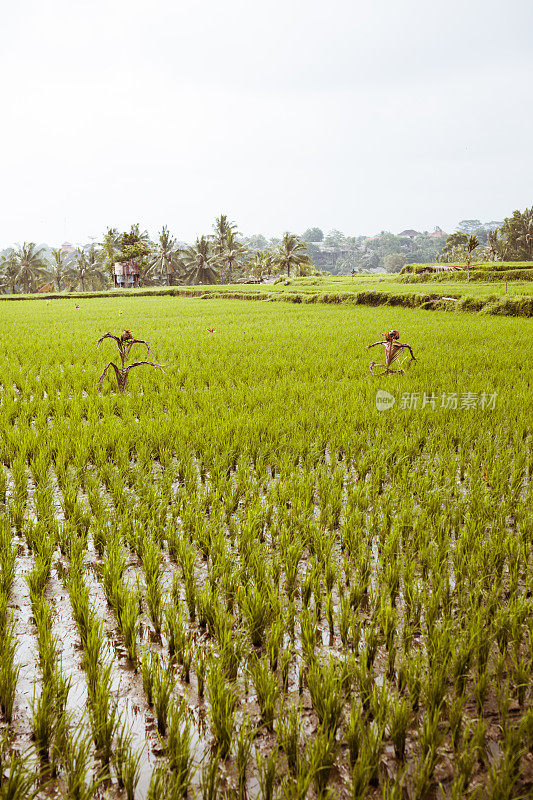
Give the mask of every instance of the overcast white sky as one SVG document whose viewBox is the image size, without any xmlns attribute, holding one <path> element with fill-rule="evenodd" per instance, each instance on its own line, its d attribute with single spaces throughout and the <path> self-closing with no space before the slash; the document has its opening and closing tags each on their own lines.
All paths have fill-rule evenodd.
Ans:
<svg viewBox="0 0 533 800">
<path fill-rule="evenodd" d="M 23 240 L 50 243 L 99 239 L 108 225 L 124 229 L 138 221 L 154 236 L 163 223 L 182 241 L 209 231 L 216 215 L 226 212 L 244 234 L 279 235 L 313 226 L 356 234 L 440 227 L 451 231 L 461 218 L 500 219 L 533 204 L 532 0 L 271 0 L 262 3 L 251 0 L 22 0 L 2 7 L 1 102 L 0 248 Z"/>
</svg>

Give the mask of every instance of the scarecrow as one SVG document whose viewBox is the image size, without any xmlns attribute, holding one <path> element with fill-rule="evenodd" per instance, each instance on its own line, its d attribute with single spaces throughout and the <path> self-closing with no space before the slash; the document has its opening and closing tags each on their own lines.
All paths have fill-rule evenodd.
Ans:
<svg viewBox="0 0 533 800">
<path fill-rule="evenodd" d="M 403 374 L 403 369 L 391 369 L 391 365 L 399 355 L 403 349 L 407 349 L 411 356 L 411 361 L 416 361 L 410 345 L 399 342 L 400 335 L 397 330 L 392 330 L 384 335 L 384 341 L 375 342 L 366 348 L 369 349 L 380 344 L 385 346 L 385 364 L 378 364 L 375 362 L 370 362 L 370 372 L 374 376 L 373 367 L 385 367 L 385 371 L 379 374 L 378 376 L 394 373 Z"/>
</svg>

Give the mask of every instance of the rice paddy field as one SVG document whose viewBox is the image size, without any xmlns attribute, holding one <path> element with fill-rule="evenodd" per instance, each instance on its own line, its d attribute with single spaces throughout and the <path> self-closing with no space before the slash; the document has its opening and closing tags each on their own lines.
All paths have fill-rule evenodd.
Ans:
<svg viewBox="0 0 533 800">
<path fill-rule="evenodd" d="M 533 788 L 533 503 L 532 390 L 533 324 L 531 320 L 401 309 L 155 297 L 2 301 L 0 312 L 0 798 L 149 799 L 203 798 L 322 799 L 528 798 Z M 365 349 L 395 327 L 418 359 L 402 374 L 372 379 L 368 367 L 383 348 Z M 120 335 L 126 328 L 151 346 L 133 345 L 132 356 L 165 365 L 162 372 L 144 364 L 131 370 L 125 392 L 119 392 L 112 367 L 97 390 L 102 369 L 119 355 L 113 339 L 96 342 L 107 331 Z"/>
</svg>

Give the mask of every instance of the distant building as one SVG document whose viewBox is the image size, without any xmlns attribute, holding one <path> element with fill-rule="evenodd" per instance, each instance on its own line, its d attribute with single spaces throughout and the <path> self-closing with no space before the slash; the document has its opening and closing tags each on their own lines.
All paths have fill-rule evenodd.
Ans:
<svg viewBox="0 0 533 800">
<path fill-rule="evenodd" d="M 61 253 L 66 254 L 76 253 L 75 247 L 72 244 L 68 242 L 64 242 L 61 246 L 60 251 L 61 249 Z"/>
<path fill-rule="evenodd" d="M 438 227 L 436 227 L 433 233 L 428 234 L 429 237 L 433 239 L 438 239 L 449 236 L 448 235 L 448 234 Z"/>
<path fill-rule="evenodd" d="M 114 264 L 113 269 L 114 286 L 122 288 L 132 288 L 138 286 L 139 282 L 139 270 L 137 264 L 132 261 L 128 261 L 124 262 L 118 262 Z"/>
<path fill-rule="evenodd" d="M 401 237 L 405 237 L 413 239 L 421 235 L 421 233 L 415 230 L 411 229 L 407 229 L 397 234 Z"/>
</svg>

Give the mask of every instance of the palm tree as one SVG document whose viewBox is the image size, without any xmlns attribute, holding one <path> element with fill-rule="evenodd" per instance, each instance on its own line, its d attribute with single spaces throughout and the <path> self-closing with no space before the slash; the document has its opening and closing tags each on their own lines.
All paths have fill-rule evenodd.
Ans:
<svg viewBox="0 0 533 800">
<path fill-rule="evenodd" d="M 290 276 L 291 268 L 295 268 L 304 263 L 308 263 L 309 259 L 306 244 L 297 235 L 286 232 L 284 235 L 278 251 L 275 257 L 275 264 L 282 270 L 286 269 L 288 278 Z"/>
<path fill-rule="evenodd" d="M 524 218 L 522 229 L 515 239 L 520 248 L 525 252 L 526 260 L 533 260 L 533 208 L 526 211 L 523 216 Z"/>
<path fill-rule="evenodd" d="M 52 257 L 48 260 L 45 272 L 45 276 L 47 280 L 51 280 L 54 284 L 57 291 L 60 292 L 69 272 L 70 267 L 69 263 L 65 260 L 63 252 L 61 249 L 52 249 Z"/>
<path fill-rule="evenodd" d="M 13 289 L 19 284 L 25 294 L 36 290 L 36 284 L 37 280 L 45 270 L 46 266 L 44 258 L 44 248 L 39 248 L 33 243 L 28 243 L 24 242 L 22 246 L 18 245 L 16 249 L 10 254 L 10 262 L 14 280 Z"/>
<path fill-rule="evenodd" d="M 113 279 L 113 270 L 116 257 L 120 250 L 121 244 L 121 238 L 117 228 L 108 228 L 103 240 L 100 244 L 100 249 L 98 253 L 98 258 L 103 267 L 106 269 L 111 280 Z"/>
<path fill-rule="evenodd" d="M 83 293 L 89 286 L 93 288 L 95 284 L 106 285 L 106 277 L 103 269 L 100 264 L 97 250 L 93 244 L 88 251 L 78 248 L 74 258 L 74 262 L 68 271 L 68 275 L 71 280 L 71 289 L 80 289 Z"/>
<path fill-rule="evenodd" d="M 170 285 L 173 277 L 178 275 L 181 265 L 180 255 L 176 245 L 176 241 L 169 233 L 167 226 L 164 225 L 159 235 L 159 241 L 155 249 L 150 263 L 153 269 L 161 275 L 165 277 L 167 285 Z"/>
<path fill-rule="evenodd" d="M 9 290 L 10 293 L 15 293 L 16 287 L 16 277 L 15 268 L 12 260 L 13 250 L 11 247 L 0 256 L 0 289 L 4 294 Z"/>
<path fill-rule="evenodd" d="M 496 260 L 501 251 L 501 242 L 498 236 L 498 230 L 490 230 L 488 233 L 488 240 L 487 249 L 491 260 L 494 261 Z"/>
<path fill-rule="evenodd" d="M 232 282 L 232 270 L 237 266 L 244 265 L 244 261 L 248 253 L 246 249 L 241 243 L 237 241 L 235 233 L 231 230 L 227 233 L 226 240 L 226 245 L 220 257 L 221 262 L 226 265 L 226 276 L 228 284 Z"/>
<path fill-rule="evenodd" d="M 216 255 L 212 254 L 210 248 L 210 242 L 206 236 L 202 236 L 196 240 L 195 245 L 189 247 L 183 251 L 182 257 L 182 261 L 186 274 L 186 284 L 214 284 L 218 282 L 218 275 L 215 269 L 217 262 Z"/>
<path fill-rule="evenodd" d="M 467 264 L 468 280 L 470 276 L 470 271 L 472 256 L 473 251 L 479 246 L 479 241 L 475 235 L 470 235 L 466 247 L 467 259 L 466 257 Z"/>
<path fill-rule="evenodd" d="M 214 254 L 218 257 L 222 256 L 227 247 L 229 235 L 237 233 L 237 227 L 235 223 L 229 221 L 227 215 L 221 215 L 216 220 L 213 228 L 215 232 L 212 236 L 214 240 L 214 247 L 213 245 Z"/>
</svg>

